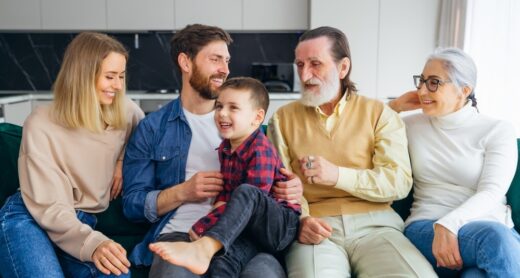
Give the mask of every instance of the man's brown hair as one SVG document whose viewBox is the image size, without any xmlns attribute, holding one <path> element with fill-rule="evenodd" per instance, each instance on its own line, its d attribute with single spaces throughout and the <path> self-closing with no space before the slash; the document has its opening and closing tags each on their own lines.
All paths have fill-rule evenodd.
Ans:
<svg viewBox="0 0 520 278">
<path fill-rule="evenodd" d="M 178 63 L 178 57 L 180 53 L 185 53 L 190 59 L 194 59 L 202 48 L 212 42 L 217 41 L 224 41 L 228 46 L 233 42 L 229 34 L 221 28 L 214 26 L 210 26 L 199 24 L 192 24 L 194 25 L 189 25 L 175 33 L 170 42 L 171 50 L 170 52 L 172 60 L 180 71 L 180 66 Z"/>
</svg>

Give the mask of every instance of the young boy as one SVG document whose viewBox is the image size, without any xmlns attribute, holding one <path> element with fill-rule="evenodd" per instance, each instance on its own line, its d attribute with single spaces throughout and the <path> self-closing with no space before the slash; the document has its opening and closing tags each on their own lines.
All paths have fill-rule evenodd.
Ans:
<svg viewBox="0 0 520 278">
<path fill-rule="evenodd" d="M 162 242 L 151 244 L 149 249 L 173 264 L 182 266 L 197 274 L 207 273 L 211 276 L 238 277 L 243 266 L 260 251 L 264 251 L 274 253 L 285 249 L 296 237 L 299 224 L 300 205 L 274 199 L 270 191 L 272 184 L 285 178 L 279 171 L 283 166 L 273 146 L 259 128 L 263 120 L 269 104 L 268 92 L 260 82 L 252 78 L 239 77 L 229 79 L 219 88 L 220 94 L 216 101 L 215 122 L 221 135 L 224 139 L 219 148 L 219 157 L 221 164 L 221 171 L 224 177 L 224 189 L 215 200 L 214 209 L 207 215 L 194 224 L 190 233 L 193 242 Z M 223 248 L 222 256 L 213 256 Z"/>
</svg>

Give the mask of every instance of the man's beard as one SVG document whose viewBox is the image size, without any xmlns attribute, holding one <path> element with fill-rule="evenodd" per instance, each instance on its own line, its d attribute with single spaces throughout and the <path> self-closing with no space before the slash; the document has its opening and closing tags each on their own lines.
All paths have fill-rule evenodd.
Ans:
<svg viewBox="0 0 520 278">
<path fill-rule="evenodd" d="M 212 89 L 211 86 L 210 80 L 215 77 L 225 79 L 227 77 L 223 74 L 215 74 L 208 77 L 204 76 L 195 64 L 193 64 L 193 74 L 190 79 L 189 82 L 192 88 L 196 90 L 203 99 L 213 100 L 217 98 L 218 94 L 217 89 L 219 88 Z"/>
<path fill-rule="evenodd" d="M 336 98 L 341 87 L 338 70 L 334 68 L 334 71 L 331 72 L 323 82 L 314 77 L 305 81 L 301 81 L 301 86 L 302 90 L 301 94 L 300 101 L 303 105 L 313 107 L 317 107 L 321 105 L 329 102 Z M 311 84 L 319 86 L 317 93 L 305 87 L 305 84 Z"/>
</svg>

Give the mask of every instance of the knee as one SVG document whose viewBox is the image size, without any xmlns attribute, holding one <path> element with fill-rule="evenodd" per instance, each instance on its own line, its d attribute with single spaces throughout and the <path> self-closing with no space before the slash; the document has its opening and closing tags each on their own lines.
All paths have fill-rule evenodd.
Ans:
<svg viewBox="0 0 520 278">
<path fill-rule="evenodd" d="M 504 245 L 510 245 L 509 239 L 514 239 L 513 233 L 512 233 L 511 229 L 504 225 L 500 223 L 488 221 L 477 221 L 472 223 L 467 224 L 469 230 L 474 230 L 476 235 L 484 242 L 488 243 L 492 243 L 497 246 Z"/>
<path fill-rule="evenodd" d="M 261 193 L 261 191 L 258 187 L 248 184 L 241 184 L 234 190 L 234 194 L 242 194 L 246 196 L 251 196 L 254 194 Z"/>
</svg>

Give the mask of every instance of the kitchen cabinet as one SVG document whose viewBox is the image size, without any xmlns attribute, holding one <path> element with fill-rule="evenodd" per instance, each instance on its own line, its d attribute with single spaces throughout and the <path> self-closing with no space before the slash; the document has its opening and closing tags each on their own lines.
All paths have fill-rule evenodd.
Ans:
<svg viewBox="0 0 520 278">
<path fill-rule="evenodd" d="M 22 126 L 27 116 L 32 112 L 31 101 L 29 100 L 25 100 L 23 101 L 10 103 L 1 105 L 3 106 L 4 121 L 7 123 L 10 123 Z"/>
<path fill-rule="evenodd" d="M 174 1 L 170 0 L 156 0 L 151 2 L 140 0 L 107 0 L 107 26 L 108 30 L 135 30 L 139 31 L 154 30 L 166 30 L 170 31 L 174 29 Z"/>
<path fill-rule="evenodd" d="M 309 0 L 264 0 L 260 1 L 254 0 L 243 0 L 243 30 L 307 30 L 309 25 Z"/>
<path fill-rule="evenodd" d="M 210 25 L 215 25 L 226 30 L 242 30 L 242 0 L 222 0 L 218 1 L 210 0 L 175 0 L 175 29 L 181 29 L 190 24 L 198 23 Z"/>
<path fill-rule="evenodd" d="M 329 0 L 325 1 L 311 0 L 310 28 L 315 28 L 321 26 L 333 26 L 345 32 L 350 44 L 352 57 L 352 67 L 351 78 L 360 90 L 360 94 L 383 100 L 397 96 L 408 90 L 413 89 L 412 75 L 421 72 L 427 55 L 435 49 L 436 45 L 437 23 L 439 19 L 440 0 L 425 0 L 421 1 L 409 0 L 395 0 L 391 1 L 375 0 Z"/>
<path fill-rule="evenodd" d="M 169 103 L 172 100 L 170 99 L 163 99 L 151 100 L 141 99 L 140 102 L 140 106 L 143 111 L 143 112 L 147 114 L 155 111 L 161 108 L 165 105 Z"/>
<path fill-rule="evenodd" d="M 40 12 L 41 2 L 38 0 L 0 0 L 0 30 L 37 30 L 41 29 L 41 19 Z"/>
<path fill-rule="evenodd" d="M 41 9 L 42 25 L 42 29 L 47 30 L 107 30 L 107 17 L 106 0 L 43 0 Z"/>
</svg>

